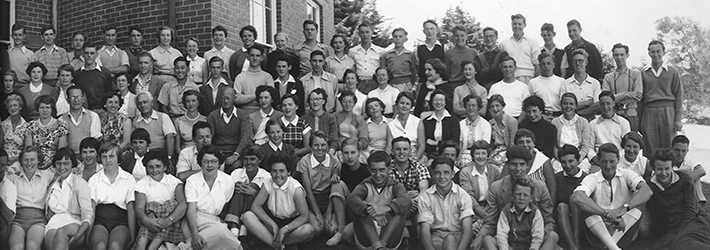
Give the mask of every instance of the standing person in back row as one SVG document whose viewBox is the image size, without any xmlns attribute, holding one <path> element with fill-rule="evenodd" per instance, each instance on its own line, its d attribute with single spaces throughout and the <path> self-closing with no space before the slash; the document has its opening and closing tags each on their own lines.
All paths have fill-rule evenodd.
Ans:
<svg viewBox="0 0 710 250">
<path fill-rule="evenodd" d="M 241 73 L 248 71 L 251 63 L 249 59 L 249 51 L 248 49 L 254 46 L 260 46 L 255 43 L 257 38 L 257 32 L 255 27 L 249 25 L 241 28 L 239 33 L 243 46 L 240 50 L 238 50 L 232 54 L 225 66 L 226 68 L 228 65 L 230 79 L 235 77 Z M 262 59 L 259 66 L 263 69 L 266 68 L 266 62 Z"/>
<path fill-rule="evenodd" d="M 543 38 L 544 44 L 541 48 L 541 54 L 548 53 L 546 54 L 554 55 L 554 69 L 553 73 L 557 76 L 562 78 L 566 77 L 567 73 L 567 68 L 569 67 L 566 52 L 562 49 L 558 48 L 554 41 L 554 37 L 557 35 L 554 29 L 554 25 L 550 23 L 545 23 L 541 28 L 541 37 Z M 539 66 L 542 67 L 542 65 Z"/>
<path fill-rule="evenodd" d="M 466 80 L 463 71 L 463 66 L 460 64 L 464 61 L 470 61 L 478 55 L 475 50 L 467 46 L 467 38 L 468 34 L 466 28 L 462 25 L 456 25 L 453 30 L 453 35 L 454 47 L 451 49 L 445 52 L 444 59 L 449 75 L 449 81 L 457 86 L 463 84 Z"/>
<path fill-rule="evenodd" d="M 47 68 L 47 73 L 43 78 L 43 82 L 53 87 L 55 86 L 58 79 L 58 69 L 61 65 L 69 63 L 68 55 L 65 49 L 55 44 L 56 30 L 53 26 L 47 26 L 43 28 L 41 33 L 44 44 L 35 54 L 35 59 L 44 64 Z"/>
<path fill-rule="evenodd" d="M 517 63 L 517 68 L 515 72 L 515 78 L 526 84 L 534 77 L 540 74 L 539 63 L 537 58 L 540 53 L 540 47 L 536 41 L 525 36 L 524 31 L 526 25 L 526 18 L 521 14 L 516 14 L 511 16 L 511 24 L 513 33 L 512 37 L 500 43 L 500 49 L 507 52 L 510 57 L 514 58 Z"/>
<path fill-rule="evenodd" d="M 602 91 L 611 91 L 615 96 L 617 104 L 615 108 L 617 114 L 627 119 L 630 124 L 631 131 L 639 131 L 639 116 L 637 108 L 637 102 L 641 100 L 643 92 L 642 78 L 640 71 L 627 67 L 626 61 L 629 55 L 629 46 L 618 43 L 613 46 L 612 51 L 613 58 L 616 64 L 615 71 L 606 74 L 602 83 Z"/>
<path fill-rule="evenodd" d="M 570 77 L 575 72 L 574 67 L 573 52 L 580 48 L 584 49 L 589 55 L 588 63 L 585 71 L 592 77 L 601 82 L 603 79 L 603 62 L 598 49 L 594 44 L 582 38 L 581 34 L 582 30 L 580 22 L 572 18 L 567 24 L 568 34 L 572 42 L 568 45 L 564 49 L 567 56 L 568 64 L 571 69 L 567 70 L 567 74 L 566 78 Z"/>
<path fill-rule="evenodd" d="M 654 40 L 649 43 L 648 52 L 651 59 L 651 65 L 646 66 L 641 73 L 643 84 L 643 102 L 644 106 L 641 119 L 643 126 L 641 130 L 646 148 L 643 155 L 650 157 L 657 149 L 671 146 L 671 141 L 677 131 L 681 131 L 683 125 L 681 121 L 683 109 L 683 90 L 680 73 L 676 69 L 663 61 L 663 57 L 665 54 L 665 45 L 660 41 Z"/>
<path fill-rule="evenodd" d="M 311 20 L 307 20 L 303 22 L 302 27 L 305 40 L 298 48 L 297 52 L 299 57 L 300 65 L 299 64 L 300 74 L 297 76 L 293 76 L 299 78 L 304 76 L 312 71 L 311 58 L 312 52 L 317 51 L 321 51 L 326 59 L 329 56 L 331 52 L 329 47 L 326 45 L 321 43 L 317 40 L 318 30 L 318 25 L 315 21 Z"/>
<path fill-rule="evenodd" d="M 373 77 L 380 66 L 380 57 L 385 51 L 384 49 L 372 43 L 372 37 L 373 33 L 372 28 L 368 23 L 363 23 L 358 26 L 358 34 L 361 40 L 360 44 L 352 48 L 348 51 L 348 55 L 354 59 L 356 71 L 361 81 L 357 88 L 363 93 L 367 94 L 378 87 L 378 84 Z"/>
<path fill-rule="evenodd" d="M 420 84 L 426 82 L 427 80 L 425 65 L 428 60 L 432 58 L 437 58 L 443 60 L 445 52 L 444 46 L 437 39 L 439 31 L 439 27 L 435 20 L 430 19 L 423 22 L 423 32 L 425 35 L 425 39 L 424 43 L 418 46 L 415 52 L 415 56 L 418 67 L 418 76 Z"/>
<path fill-rule="evenodd" d="M 117 30 L 117 26 L 106 26 L 104 29 L 104 37 L 105 45 L 98 50 L 98 56 L 97 61 L 110 71 L 112 75 L 119 73 L 124 73 L 128 71 L 129 64 L 129 58 L 127 54 L 124 50 L 120 49 L 116 46 Z"/>
<path fill-rule="evenodd" d="M 483 29 L 484 39 L 484 44 L 485 46 L 482 52 L 474 59 L 474 63 L 480 66 L 480 71 L 476 75 L 476 79 L 486 90 L 490 90 L 491 85 L 502 80 L 503 78 L 503 74 L 499 67 L 500 61 L 508 56 L 508 53 L 500 49 L 497 42 L 498 36 L 498 31 L 490 26 Z"/>
<path fill-rule="evenodd" d="M 221 67 L 221 77 L 225 79 L 230 79 L 228 74 L 229 64 L 229 60 L 231 56 L 235 53 L 235 51 L 227 47 L 225 43 L 228 36 L 228 32 L 226 28 L 220 25 L 218 25 L 211 29 L 213 46 L 209 51 L 205 52 L 203 57 L 206 62 L 203 67 L 202 74 L 203 83 L 207 83 L 212 78 L 210 61 L 213 57 L 217 57 L 221 59 L 223 63 Z"/>
</svg>

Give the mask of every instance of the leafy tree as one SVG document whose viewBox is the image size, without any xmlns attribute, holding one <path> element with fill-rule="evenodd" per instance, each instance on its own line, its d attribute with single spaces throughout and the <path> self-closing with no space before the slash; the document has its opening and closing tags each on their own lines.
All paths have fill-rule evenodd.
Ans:
<svg viewBox="0 0 710 250">
<path fill-rule="evenodd" d="M 599 45 L 598 49 L 600 54 L 602 58 L 603 66 L 603 73 L 606 74 L 610 73 L 615 70 L 616 66 L 616 64 L 613 58 L 612 53 L 611 51 L 607 52 L 605 52 L 603 47 Z"/>
<path fill-rule="evenodd" d="M 681 76 L 684 90 L 684 117 L 686 117 L 691 121 L 705 123 L 709 120 L 700 118 L 702 112 L 708 109 L 710 102 L 707 97 L 710 95 L 710 70 L 708 67 L 710 64 L 710 27 L 703 27 L 695 21 L 689 18 L 681 17 L 665 17 L 655 21 L 657 31 L 657 38 L 665 43 L 667 62 L 678 69 Z"/>
<path fill-rule="evenodd" d="M 440 42 L 443 44 L 449 43 L 448 38 L 453 36 L 453 30 L 456 25 L 463 25 L 466 29 L 468 34 L 466 42 L 468 46 L 482 52 L 484 47 L 482 29 L 480 26 L 480 22 L 477 22 L 474 17 L 471 16 L 469 12 L 462 9 L 458 6 L 454 8 L 448 8 L 442 20 L 441 26 L 442 36 L 445 40 Z"/>
<path fill-rule="evenodd" d="M 334 0 L 334 20 L 336 28 L 336 32 L 345 34 L 350 37 L 352 46 L 359 44 L 359 37 L 357 34 L 357 27 L 362 23 L 367 23 L 373 28 L 373 44 L 377 45 L 384 48 L 390 45 L 391 41 L 389 38 L 391 27 L 389 26 L 383 27 L 384 23 L 387 19 L 376 10 L 376 0 Z"/>
</svg>

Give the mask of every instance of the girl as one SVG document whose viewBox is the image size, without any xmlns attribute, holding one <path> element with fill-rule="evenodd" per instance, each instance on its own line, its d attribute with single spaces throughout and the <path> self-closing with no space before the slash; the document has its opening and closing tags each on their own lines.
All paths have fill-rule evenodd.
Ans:
<svg viewBox="0 0 710 250">
<path fill-rule="evenodd" d="M 643 137 L 637 132 L 632 131 L 623 136 L 622 139 L 621 145 L 623 148 L 623 156 L 619 160 L 618 167 L 632 170 L 645 179 L 651 177 L 652 172 L 651 163 L 646 157 L 640 154 L 644 147 Z"/>
<path fill-rule="evenodd" d="M 117 73 L 114 77 L 114 81 L 117 87 L 120 98 L 123 100 L 118 112 L 122 113 L 128 118 L 132 118 L 135 116 L 137 108 L 135 104 L 135 94 L 129 91 L 129 86 L 128 75 L 125 73 Z"/>
<path fill-rule="evenodd" d="M 346 69 L 343 76 L 345 84 L 344 90 L 336 96 L 339 98 L 342 94 L 342 92 L 347 91 L 351 91 L 355 96 L 356 101 L 352 109 L 353 113 L 359 116 L 364 116 L 363 111 L 365 104 L 366 99 L 367 101 L 367 96 L 358 90 L 357 87 L 360 81 L 359 77 L 353 69 Z M 337 103 L 336 111 L 340 111 L 344 109 L 344 107 L 342 107 L 342 103 Z"/>
<path fill-rule="evenodd" d="M 366 159 L 369 155 L 369 152 L 376 150 L 386 150 L 388 153 L 391 146 L 392 139 L 387 120 L 386 119 L 383 114 L 385 105 L 379 98 L 369 98 L 366 102 L 366 113 L 369 118 L 366 122 L 368 131 L 369 146 L 367 150 Z"/>
<path fill-rule="evenodd" d="M 478 140 L 473 143 L 471 147 L 470 153 L 472 161 L 457 173 L 460 173 L 459 183 L 461 187 L 470 195 L 473 202 L 473 209 L 475 214 L 474 219 L 474 230 L 478 230 L 482 223 L 482 219 L 486 217 L 487 196 L 490 185 L 501 177 L 500 173 L 495 165 L 488 163 L 489 155 L 491 151 L 490 146 L 485 140 Z"/>
<path fill-rule="evenodd" d="M 23 129 L 25 141 L 24 146 L 30 146 L 35 145 L 40 151 L 43 157 L 39 164 L 40 169 L 45 169 L 49 167 L 53 158 L 55 151 L 59 148 L 64 148 L 67 144 L 67 138 L 68 132 L 66 122 L 62 119 L 55 119 L 56 115 L 56 111 L 55 100 L 49 95 L 43 95 L 34 100 L 34 106 L 40 116 L 35 120 L 29 122 Z"/>
<path fill-rule="evenodd" d="M 492 117 L 489 121 L 492 131 L 491 143 L 493 146 L 493 150 L 489 161 L 497 166 L 500 171 L 507 160 L 505 154 L 507 148 L 514 145 L 514 136 L 518 129 L 518 124 L 517 120 L 505 114 L 504 109 L 506 105 L 504 98 L 498 94 L 494 94 L 488 98 L 488 109 Z"/>
<path fill-rule="evenodd" d="M 287 130 L 284 131 L 283 142 L 294 146 L 296 154 L 299 157 L 306 155 L 310 152 L 309 142 L 312 130 L 311 126 L 303 119 L 299 117 L 296 113 L 299 107 L 297 103 L 301 103 L 299 99 L 295 94 L 286 94 L 281 98 L 283 117 L 279 120 Z"/>
<path fill-rule="evenodd" d="M 379 67 L 375 73 L 374 78 L 378 84 L 378 87 L 368 93 L 368 98 L 377 98 L 381 100 L 384 104 L 384 116 L 390 118 L 394 117 L 394 112 L 393 108 L 396 101 L 397 97 L 400 92 L 399 89 L 390 86 L 389 81 L 389 74 L 388 70 L 384 67 Z"/>
<path fill-rule="evenodd" d="M 47 74 L 47 69 L 43 63 L 39 62 L 33 62 L 27 67 L 26 72 L 30 77 L 30 83 L 17 91 L 24 97 L 25 101 L 26 100 L 24 109 L 25 113 L 24 117 L 28 120 L 36 120 L 39 116 L 37 109 L 34 105 L 34 100 L 43 95 L 52 95 L 52 87 L 42 82 L 43 77 Z"/>
<path fill-rule="evenodd" d="M 179 149 L 183 149 L 189 146 L 194 146 L 192 134 L 192 126 L 199 121 L 206 121 L 206 117 L 199 113 L 200 99 L 200 91 L 191 89 L 184 92 L 182 98 L 182 103 L 186 110 L 186 114 L 175 119 L 174 122 L 177 136 L 175 138 L 175 148 Z"/>
<path fill-rule="evenodd" d="M 65 113 L 69 112 L 70 106 L 67 98 L 66 92 L 68 88 L 74 85 L 73 81 L 72 73 L 74 72 L 74 68 L 69 64 L 65 64 L 58 68 L 58 75 L 59 79 L 56 86 L 52 92 L 52 96 L 58 102 L 56 103 L 57 109 L 57 117 Z"/>
<path fill-rule="evenodd" d="M 420 122 L 418 130 L 418 145 L 420 145 L 417 152 L 416 157 L 420 162 L 427 162 L 427 159 L 434 159 L 438 154 L 440 143 L 449 139 L 459 144 L 460 134 L 460 128 L 457 119 L 453 117 L 445 108 L 447 97 L 443 90 L 438 89 L 433 91 L 429 104 L 434 110 L 423 118 Z"/>
<path fill-rule="evenodd" d="M 121 97 L 121 94 L 117 92 L 112 92 L 103 96 L 102 101 L 104 104 L 104 109 L 107 114 L 101 117 L 101 130 L 103 135 L 101 139 L 102 143 L 114 143 L 119 144 L 121 148 L 121 152 L 124 152 L 130 145 L 129 137 L 132 132 L 132 124 L 131 119 L 127 118 L 126 114 L 120 112 L 121 107 L 124 105 L 124 101 Z"/>
</svg>

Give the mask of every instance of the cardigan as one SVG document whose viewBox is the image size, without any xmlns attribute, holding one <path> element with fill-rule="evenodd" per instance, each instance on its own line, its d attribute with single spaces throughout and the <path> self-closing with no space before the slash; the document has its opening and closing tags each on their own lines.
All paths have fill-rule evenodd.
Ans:
<svg viewBox="0 0 710 250">
<path fill-rule="evenodd" d="M 594 142 L 592 140 L 592 134 L 590 126 L 588 121 L 579 115 L 575 124 L 575 131 L 579 140 L 580 140 L 581 145 L 572 145 L 578 147 L 581 158 L 587 157 L 589 153 L 593 151 Z M 565 119 L 563 115 L 553 119 L 551 122 L 557 129 L 557 142 L 561 141 L 560 140 L 562 131 L 563 123 L 562 119 Z"/>
<path fill-rule="evenodd" d="M 452 116 L 442 118 L 442 136 L 440 141 L 438 141 L 436 146 L 425 143 L 425 153 L 431 153 L 438 154 L 439 148 L 443 141 L 448 140 L 453 140 L 457 146 L 459 144 L 460 134 L 460 127 L 457 119 Z M 427 141 L 434 138 L 434 132 L 436 125 L 436 119 L 429 119 L 430 116 L 421 120 L 424 127 L 424 134 Z"/>
</svg>

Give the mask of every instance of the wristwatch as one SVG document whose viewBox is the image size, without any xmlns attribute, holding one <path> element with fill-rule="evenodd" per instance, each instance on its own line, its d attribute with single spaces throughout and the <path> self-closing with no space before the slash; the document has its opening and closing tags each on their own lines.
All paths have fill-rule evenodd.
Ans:
<svg viewBox="0 0 710 250">
<path fill-rule="evenodd" d="M 624 203 L 626 204 L 623 204 L 623 206 L 626 210 L 627 212 L 631 209 L 628 203 Z"/>
</svg>

